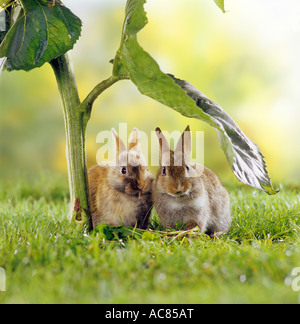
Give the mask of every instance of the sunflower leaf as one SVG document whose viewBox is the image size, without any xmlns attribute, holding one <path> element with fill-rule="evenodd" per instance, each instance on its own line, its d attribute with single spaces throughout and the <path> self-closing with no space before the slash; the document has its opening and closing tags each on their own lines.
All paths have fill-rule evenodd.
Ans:
<svg viewBox="0 0 300 324">
<path fill-rule="evenodd" d="M 24 70 L 28 71 L 34 68 L 42 66 L 43 64 L 52 60 L 72 49 L 74 45 L 80 36 L 81 32 L 81 22 L 79 18 L 72 13 L 69 9 L 57 2 L 50 1 L 30 0 L 21 0 L 22 9 L 14 24 L 7 33 L 0 47 L 0 58 L 7 57 L 6 65 L 8 70 Z"/>
<path fill-rule="evenodd" d="M 163 73 L 157 63 L 139 44 L 137 38 L 138 32 L 146 26 L 147 22 L 146 13 L 144 9 L 145 0 L 127 0 L 125 19 L 120 47 L 114 61 L 114 74 L 120 77 L 119 73 L 126 74 L 138 88 L 141 93 L 175 110 L 184 116 L 199 119 L 209 124 L 216 129 L 219 135 L 220 144 L 235 175 L 240 181 L 253 187 L 265 190 L 269 194 L 274 194 L 278 192 L 273 189 L 266 167 L 263 156 L 257 146 L 249 139 L 244 134 L 228 114 L 218 105 L 209 99 L 189 83 L 176 78 L 169 74 Z"/>
</svg>

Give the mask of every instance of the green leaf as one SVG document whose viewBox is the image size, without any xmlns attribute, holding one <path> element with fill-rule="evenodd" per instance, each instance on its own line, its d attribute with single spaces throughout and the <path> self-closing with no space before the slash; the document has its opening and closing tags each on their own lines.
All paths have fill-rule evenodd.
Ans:
<svg viewBox="0 0 300 324">
<path fill-rule="evenodd" d="M 137 228 L 120 226 L 115 226 L 103 224 L 100 224 L 91 232 L 94 233 L 101 239 L 104 239 L 108 241 L 114 241 L 134 239 L 141 239 L 146 231 L 138 229 Z"/>
<path fill-rule="evenodd" d="M 94 231 L 96 234 L 97 232 L 101 239 L 109 240 L 109 241 L 114 239 L 114 237 L 113 233 L 111 229 L 111 226 L 104 224 L 99 224 L 94 230 Z"/>
<path fill-rule="evenodd" d="M 266 166 L 263 155 L 261 153 L 257 145 L 252 142 L 242 131 L 230 116 L 218 105 L 208 98 L 191 84 L 189 82 L 178 79 L 171 75 L 169 76 L 185 91 L 188 96 L 194 100 L 198 108 L 210 118 L 210 123 L 217 131 L 219 135 L 219 139 L 221 146 L 234 173 L 239 180 L 244 183 L 256 188 L 265 190 L 269 194 L 276 194 L 278 191 L 273 190 Z"/>
<path fill-rule="evenodd" d="M 214 1 L 218 7 L 222 10 L 223 13 L 225 13 L 225 9 L 224 0 L 214 0 Z"/>
<path fill-rule="evenodd" d="M 143 0 L 128 0 L 126 8 L 126 13 L 125 24 L 122 37 L 121 46 L 118 52 L 115 60 L 115 64 L 122 64 L 130 78 L 136 85 L 141 93 L 150 97 L 162 103 L 175 109 L 186 116 L 193 114 L 197 116 L 198 110 L 193 100 L 187 96 L 185 92 L 178 86 L 174 82 L 170 77 L 162 72 L 153 58 L 138 44 L 137 37 L 137 32 L 143 28 L 146 24 L 147 20 L 143 5 L 147 1 Z M 203 113 L 203 117 L 208 123 L 209 119 Z M 115 69 L 114 65 L 114 74 L 121 68 Z"/>
<path fill-rule="evenodd" d="M 0 57 L 7 57 L 7 61 L 6 65 L 8 70 L 24 70 L 28 71 L 34 68 L 42 66 L 43 64 L 52 60 L 72 49 L 74 45 L 80 36 L 81 32 L 81 20 L 76 16 L 67 8 L 57 2 L 53 7 L 53 1 L 25 0 L 21 0 L 22 9 L 15 23 L 10 29 L 6 35 L 0 47 Z"/>
<path fill-rule="evenodd" d="M 137 33 L 148 23 L 144 9 L 145 0 L 127 0 L 125 20 L 120 48 L 117 53 L 115 60 L 114 73 L 118 76 L 118 71 L 121 71 L 120 64 L 127 74 L 142 94 L 146 95 L 167 106 L 187 117 L 197 118 L 213 126 L 218 132 L 221 146 L 225 154 L 234 173 L 240 181 L 251 186 L 264 190 L 270 194 L 276 193 L 271 184 L 262 155 L 256 145 L 248 139 L 225 111 L 219 106 L 210 100 L 190 84 L 175 78 L 162 72 L 156 62 L 139 44 L 137 40 Z"/>
<path fill-rule="evenodd" d="M 145 231 L 142 236 L 142 240 L 147 241 L 153 241 L 155 240 L 157 236 L 155 234 L 148 231 Z"/>
</svg>

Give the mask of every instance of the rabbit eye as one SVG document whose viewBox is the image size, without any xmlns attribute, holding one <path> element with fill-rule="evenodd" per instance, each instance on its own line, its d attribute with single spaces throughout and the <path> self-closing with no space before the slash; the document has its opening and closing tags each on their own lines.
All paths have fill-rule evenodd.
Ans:
<svg viewBox="0 0 300 324">
<path fill-rule="evenodd" d="M 127 174 L 127 168 L 125 167 L 124 166 L 121 170 L 121 172 L 123 175 Z"/>
<path fill-rule="evenodd" d="M 167 172 L 166 173 L 166 169 L 167 168 L 163 167 L 162 172 L 163 176 L 166 176 Z"/>
<path fill-rule="evenodd" d="M 189 166 L 186 166 L 186 169 L 189 173 L 190 169 Z"/>
</svg>

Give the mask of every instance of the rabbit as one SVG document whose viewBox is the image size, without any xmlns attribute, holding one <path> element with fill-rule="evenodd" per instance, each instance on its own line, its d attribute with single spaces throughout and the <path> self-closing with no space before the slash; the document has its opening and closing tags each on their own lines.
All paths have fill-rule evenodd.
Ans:
<svg viewBox="0 0 300 324">
<path fill-rule="evenodd" d="M 191 147 L 191 138 L 190 127 L 188 126 L 182 135 L 176 147 L 175 152 L 171 150 L 169 144 L 159 128 L 156 128 L 156 134 L 159 140 L 160 154 L 160 168 L 153 186 L 153 203 L 163 226 L 174 226 L 178 223 L 184 224 L 190 229 L 198 226 L 201 232 L 213 236 L 217 236 L 227 232 L 232 222 L 230 210 L 230 201 L 228 192 L 223 186 L 216 174 L 209 169 L 197 163 L 190 162 Z"/>
<path fill-rule="evenodd" d="M 116 131 L 112 129 L 113 136 L 116 149 L 116 162 L 114 166 L 108 164 L 98 165 L 90 169 L 88 172 L 90 203 L 91 207 L 93 228 L 102 223 L 115 226 L 123 225 L 129 227 L 137 227 L 143 229 L 147 228 L 152 207 L 152 185 L 154 177 L 145 165 L 146 165 L 145 159 L 140 150 L 139 131 L 135 128 L 130 135 L 128 151 Z"/>
</svg>

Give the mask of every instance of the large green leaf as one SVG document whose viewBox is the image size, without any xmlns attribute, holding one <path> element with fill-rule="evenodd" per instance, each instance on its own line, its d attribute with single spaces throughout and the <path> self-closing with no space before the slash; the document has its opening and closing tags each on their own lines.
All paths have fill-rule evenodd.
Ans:
<svg viewBox="0 0 300 324">
<path fill-rule="evenodd" d="M 271 184 L 269 176 L 266 170 L 264 159 L 257 146 L 247 138 L 226 112 L 219 106 L 210 100 L 190 84 L 175 78 L 162 72 L 156 62 L 139 44 L 137 38 L 137 33 L 148 23 L 144 9 L 145 0 L 127 0 L 125 20 L 120 48 L 117 53 L 114 63 L 114 72 L 117 76 L 127 74 L 142 94 L 146 95 L 171 108 L 185 116 L 199 119 L 208 123 L 218 131 L 221 146 L 225 154 L 234 173 L 241 182 L 263 190 L 270 194 L 276 193 Z"/>
<path fill-rule="evenodd" d="M 80 36 L 81 32 L 81 20 L 76 16 L 67 8 L 57 2 L 53 5 L 53 1 L 37 0 L 21 0 L 22 8 L 17 19 L 6 35 L 0 47 L 0 57 L 7 57 L 7 61 L 6 65 L 8 70 L 30 70 L 34 68 L 39 67 L 48 62 L 72 49 L 74 45 Z"/>
<path fill-rule="evenodd" d="M 230 116 L 218 105 L 208 98 L 191 84 L 189 82 L 178 79 L 171 75 L 170 76 L 186 93 L 189 97 L 193 99 L 199 109 L 207 115 L 209 116 L 211 125 L 216 129 L 219 135 L 219 139 L 221 146 L 234 173 L 239 180 L 254 187 L 263 189 L 270 194 L 278 193 L 272 187 L 263 157 L 257 145 L 252 142 L 242 131 Z"/>
</svg>

